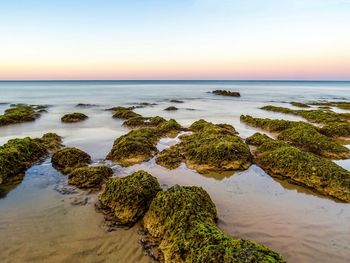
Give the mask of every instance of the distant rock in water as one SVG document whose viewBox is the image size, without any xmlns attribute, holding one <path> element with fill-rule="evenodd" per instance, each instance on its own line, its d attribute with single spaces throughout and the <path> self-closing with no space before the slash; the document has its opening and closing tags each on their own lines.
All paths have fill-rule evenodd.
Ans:
<svg viewBox="0 0 350 263">
<path fill-rule="evenodd" d="M 96 104 L 89 104 L 83 103 L 79 103 L 74 107 L 83 108 L 89 108 L 99 106 Z"/>
<path fill-rule="evenodd" d="M 73 123 L 82 121 L 88 118 L 88 116 L 82 113 L 74 112 L 76 113 L 72 113 L 64 115 L 61 119 L 62 122 L 69 123 Z"/>
<path fill-rule="evenodd" d="M 170 102 L 175 103 L 184 103 L 184 101 L 175 99 L 171 99 Z"/>
<path fill-rule="evenodd" d="M 178 110 L 178 108 L 174 106 L 170 106 L 164 109 L 166 111 L 174 111 Z"/>
<path fill-rule="evenodd" d="M 3 115 L 0 115 L 0 126 L 1 126 L 20 123 L 33 121 L 40 117 L 42 112 L 43 112 L 47 111 L 45 110 L 47 106 L 36 105 L 14 104 L 10 108 L 6 109 Z"/>
<path fill-rule="evenodd" d="M 32 165 L 46 157 L 51 151 L 54 151 L 61 147 L 61 137 L 56 134 L 52 133 L 48 133 L 41 138 L 37 138 L 33 139 L 28 137 L 21 139 L 13 139 L 8 141 L 7 143 L 0 147 L 0 185 L 5 184 L 13 184 L 21 181 L 23 177 L 26 170 L 32 166 Z"/>
<path fill-rule="evenodd" d="M 224 90 L 214 90 L 212 93 L 216 95 L 226 96 L 233 97 L 239 97 L 241 96 L 239 92 L 235 92 Z"/>
</svg>

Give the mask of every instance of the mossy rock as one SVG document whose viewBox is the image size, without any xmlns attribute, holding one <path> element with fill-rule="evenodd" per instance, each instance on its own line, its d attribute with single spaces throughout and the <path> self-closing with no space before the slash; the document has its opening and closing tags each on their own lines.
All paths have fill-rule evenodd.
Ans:
<svg viewBox="0 0 350 263">
<path fill-rule="evenodd" d="M 296 107 L 303 108 L 309 108 L 311 107 L 307 104 L 299 102 L 290 102 L 290 104 Z"/>
<path fill-rule="evenodd" d="M 156 117 L 154 118 L 150 118 L 150 122 L 153 122 L 155 126 L 145 127 L 137 129 L 131 131 L 127 134 L 122 136 L 115 140 L 112 149 L 107 156 L 107 159 L 111 160 L 123 166 L 129 166 L 138 163 L 142 162 L 147 161 L 153 157 L 158 151 L 156 145 L 160 138 L 169 134 L 178 133 L 181 127 L 175 120 L 164 121 L 161 119 Z"/>
<path fill-rule="evenodd" d="M 350 123 L 348 122 L 330 122 L 332 123 L 328 123 L 319 129 L 320 133 L 321 133 L 329 137 L 334 137 L 336 138 L 341 137 L 350 138 Z"/>
<path fill-rule="evenodd" d="M 284 130 L 281 134 L 278 135 L 278 139 L 286 142 L 291 145 L 295 146 L 303 150 L 314 153 L 323 157 L 334 159 L 350 159 L 350 149 L 344 146 L 324 135 L 318 132 L 315 128 L 311 127 L 300 126 Z"/>
<path fill-rule="evenodd" d="M 183 160 L 183 158 L 180 153 L 176 145 L 164 150 L 157 155 L 156 162 L 157 164 L 162 166 L 168 169 L 174 169 L 178 168 L 181 164 Z"/>
<path fill-rule="evenodd" d="M 133 109 L 135 108 L 131 107 L 115 107 L 110 109 L 108 109 L 114 112 L 113 118 L 117 118 L 126 120 L 137 117 L 142 117 L 141 115 L 134 112 Z"/>
<path fill-rule="evenodd" d="M 282 257 L 276 253 L 263 246 L 253 242 L 234 238 L 224 233 L 216 227 L 217 213 L 216 208 L 209 195 L 200 187 L 196 187 L 180 186 L 176 185 L 165 191 L 159 192 L 153 200 L 143 220 L 143 225 L 148 234 L 155 238 L 159 244 L 159 249 L 164 256 L 165 262 L 284 262 Z"/>
<path fill-rule="evenodd" d="M 91 166 L 89 167 L 82 167 L 74 169 L 68 176 L 69 180 L 69 184 L 77 186 L 78 188 L 89 189 L 99 189 L 104 181 L 113 175 L 113 171 L 110 167 L 104 166 Z"/>
<path fill-rule="evenodd" d="M 248 115 L 242 115 L 240 119 L 245 122 L 255 127 L 258 127 L 271 132 L 280 132 L 277 138 L 301 149 L 311 152 L 324 157 L 335 159 L 346 159 L 350 158 L 350 150 L 340 144 L 334 140 L 318 132 L 323 129 L 321 129 L 312 125 L 311 124 L 299 121 L 274 120 L 270 119 L 254 118 Z"/>
<path fill-rule="evenodd" d="M 206 173 L 226 171 L 245 170 L 251 165 L 251 156 L 249 148 L 236 134 L 235 130 L 231 125 L 225 124 L 214 124 L 203 120 L 199 120 L 192 124 L 190 128 L 193 132 L 192 134 L 180 136 L 181 142 L 171 148 L 159 156 L 157 163 L 168 168 L 175 167 L 180 161 L 173 162 L 174 160 L 172 157 L 176 156 L 177 160 L 181 156 L 188 167 L 192 168 L 201 173 Z M 168 163 L 165 161 L 171 161 Z"/>
<path fill-rule="evenodd" d="M 125 225 L 131 225 L 137 222 L 147 211 L 153 199 L 161 189 L 157 179 L 144 171 L 138 171 L 129 176 L 121 178 L 113 178 L 108 180 L 104 191 L 99 197 L 100 203 L 107 209 L 111 210 L 119 223 Z"/>
<path fill-rule="evenodd" d="M 162 124 L 167 122 L 167 120 L 159 116 L 151 117 L 147 117 L 137 116 L 139 117 L 134 117 L 130 118 L 125 121 L 124 121 L 123 125 L 131 128 L 150 127 L 157 127 Z"/>
<path fill-rule="evenodd" d="M 178 110 L 178 108 L 174 106 L 170 106 L 164 109 L 166 111 L 174 111 Z"/>
<path fill-rule="evenodd" d="M 338 101 L 333 101 L 329 102 L 325 101 L 327 102 L 315 102 L 311 104 L 323 107 L 336 107 L 345 110 L 350 110 L 350 102 Z"/>
<path fill-rule="evenodd" d="M 331 161 L 313 154 L 274 140 L 266 136 L 255 134 L 251 137 L 247 138 L 247 142 L 253 142 L 257 148 L 255 162 L 272 176 L 288 179 L 290 182 L 308 187 L 318 192 L 338 199 L 346 202 L 350 202 L 350 172 Z"/>
<path fill-rule="evenodd" d="M 170 102 L 175 103 L 184 103 L 184 101 L 175 99 L 171 99 Z"/>
<path fill-rule="evenodd" d="M 33 139 L 28 137 L 21 139 L 13 139 L 8 141 L 7 143 L 0 147 L 0 185 L 5 184 L 12 184 L 21 181 L 24 175 L 25 171 L 37 162 L 41 160 L 48 155 L 50 151 L 61 147 L 61 139 L 58 135 L 50 133 L 52 134 L 45 134 L 42 138 L 38 139 Z"/>
<path fill-rule="evenodd" d="M 91 161 L 91 156 L 83 151 L 79 149 L 73 147 L 69 147 L 58 151 L 53 154 L 51 162 L 52 162 L 53 167 L 60 171 L 64 174 L 67 174 L 71 172 L 76 168 L 87 166 Z"/>
<path fill-rule="evenodd" d="M 226 90 L 214 90 L 212 93 L 216 95 L 226 96 L 233 97 L 240 97 L 240 93 L 239 92 L 235 92 Z"/>
<path fill-rule="evenodd" d="M 75 112 L 73 113 L 67 114 L 62 117 L 61 120 L 62 122 L 69 123 L 73 123 L 82 121 L 88 118 L 88 116 L 82 113 Z"/>
<path fill-rule="evenodd" d="M 18 104 L 13 107 L 6 109 L 3 115 L 0 115 L 0 126 L 1 126 L 20 123 L 33 121 L 40 117 L 40 109 L 38 109 L 34 106 L 22 104 Z"/>
</svg>

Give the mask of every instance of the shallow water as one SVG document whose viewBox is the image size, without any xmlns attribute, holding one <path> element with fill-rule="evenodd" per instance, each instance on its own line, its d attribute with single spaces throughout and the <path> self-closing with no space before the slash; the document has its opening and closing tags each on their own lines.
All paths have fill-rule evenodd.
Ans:
<svg viewBox="0 0 350 263">
<path fill-rule="evenodd" d="M 110 112 L 103 110 L 112 106 L 130 105 L 141 102 L 158 103 L 152 107 L 141 108 L 136 111 L 146 116 L 160 115 L 166 118 L 174 118 L 185 127 L 201 118 L 217 123 L 231 123 L 244 139 L 257 130 L 239 122 L 240 114 L 249 114 L 254 116 L 300 120 L 297 116 L 287 115 L 264 111 L 258 107 L 269 104 L 291 107 L 285 101 L 335 100 L 350 99 L 350 83 L 336 82 L 186 82 L 0 82 L 0 113 L 9 106 L 1 102 L 16 103 L 47 104 L 52 105 L 42 117 L 34 122 L 0 128 L 0 145 L 12 138 L 29 136 L 38 137 L 47 132 L 55 132 L 63 136 L 65 145 L 78 147 L 88 152 L 96 162 L 102 160 L 110 149 L 114 139 L 128 132 L 120 120 L 112 119 Z M 154 160 L 127 168 L 113 166 L 116 176 L 124 176 L 141 168 L 154 174 L 164 186 L 177 184 L 202 186 L 209 192 L 218 209 L 220 228 L 237 237 L 248 238 L 267 245 L 280 253 L 290 262 L 347 262 L 350 257 L 350 205 L 317 195 L 309 190 L 273 179 L 258 167 L 254 165 L 244 172 L 204 176 L 182 166 L 176 170 L 170 171 L 155 164 Z M 23 182 L 5 196 L 0 193 L 0 235 L 5 242 L 0 242 L 0 254 L 3 262 L 140 262 L 152 262 L 144 253 L 138 243 L 137 227 L 107 233 L 102 226 L 102 216 L 94 211 L 97 195 L 81 191 L 69 192 L 66 183 L 66 178 L 52 168 L 48 159 L 43 164 L 37 165 L 28 170 Z M 86 113 L 90 118 L 86 121 L 74 124 L 62 124 L 59 119 L 63 114 L 74 111 Z M 241 92 L 241 98 L 231 98 L 216 96 L 207 92 L 216 89 L 229 89 Z M 158 146 L 159 150 L 176 143 L 176 139 L 163 139 Z M 75 108 L 76 103 L 89 103 L 98 105 L 90 108 Z M 350 171 L 350 159 L 336 162 Z M 162 109 L 171 105 L 178 107 L 179 111 L 167 112 Z M 170 103 L 169 99 L 180 99 L 185 103 Z"/>
</svg>

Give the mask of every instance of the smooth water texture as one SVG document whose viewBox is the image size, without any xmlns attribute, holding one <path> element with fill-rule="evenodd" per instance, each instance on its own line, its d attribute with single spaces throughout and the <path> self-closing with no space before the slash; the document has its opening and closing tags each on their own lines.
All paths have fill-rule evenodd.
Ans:
<svg viewBox="0 0 350 263">
<path fill-rule="evenodd" d="M 259 107 L 269 104 L 291 107 L 287 101 L 338 100 L 350 100 L 350 82 L 271 82 L 191 81 L 82 81 L 69 82 L 0 82 L 0 110 L 1 114 L 12 103 L 49 104 L 48 112 L 34 122 L 15 125 L 0 128 L 0 145 L 13 138 L 29 136 L 38 137 L 47 132 L 55 132 L 64 137 L 64 145 L 78 147 L 90 154 L 95 162 L 102 162 L 116 138 L 128 132 L 121 120 L 113 119 L 110 112 L 104 109 L 114 106 L 131 106 L 142 102 L 157 103 L 151 107 L 140 108 L 135 111 L 145 116 L 159 116 L 176 119 L 180 124 L 187 126 L 201 118 L 217 123 L 228 123 L 233 125 L 244 139 L 258 130 L 239 122 L 240 114 L 248 114 L 258 117 L 280 118 L 294 120 L 303 120 L 299 117 L 264 111 Z M 148 162 L 126 168 L 113 164 L 115 176 L 124 176 L 140 169 L 148 171 L 158 178 L 163 187 L 177 184 L 202 186 L 208 191 L 218 208 L 220 228 L 234 236 L 254 240 L 268 246 L 281 254 L 290 262 L 348 262 L 350 257 L 350 206 L 316 194 L 304 188 L 273 179 L 257 166 L 253 165 L 248 170 L 235 174 L 201 175 L 183 165 L 176 170 L 170 171 L 157 165 L 153 159 Z M 128 230 L 121 229 L 113 232 L 106 232 L 102 225 L 103 217 L 93 210 L 98 193 L 88 193 L 67 186 L 67 178 L 51 167 L 49 159 L 28 170 L 22 183 L 8 193 L 0 192 L 0 254 L 3 262 L 151 262 L 138 243 L 137 226 Z M 82 123 L 64 124 L 59 120 L 63 114 L 75 111 L 83 112 L 90 118 Z M 215 89 L 227 89 L 241 92 L 241 98 L 220 97 L 207 92 Z M 175 143 L 176 139 L 165 138 L 159 142 L 158 148 L 163 149 Z M 350 170 L 350 160 L 341 160 L 338 164 Z M 169 112 L 162 110 L 171 105 L 178 107 L 179 111 Z M 95 104 L 91 107 L 85 108 L 74 107 L 78 103 Z M 170 103 L 171 99 L 183 100 L 185 103 Z"/>
</svg>

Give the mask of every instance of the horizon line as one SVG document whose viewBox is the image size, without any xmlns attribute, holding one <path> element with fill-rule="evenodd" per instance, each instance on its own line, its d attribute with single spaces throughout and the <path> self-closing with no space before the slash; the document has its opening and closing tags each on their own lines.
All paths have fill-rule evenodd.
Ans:
<svg viewBox="0 0 350 263">
<path fill-rule="evenodd" d="M 92 81 L 111 81 L 144 82 L 148 81 L 148 82 L 152 81 L 156 82 L 167 81 L 174 81 L 193 82 L 197 81 L 198 82 L 209 82 L 220 81 L 253 82 L 350 82 L 350 80 L 331 80 L 333 79 L 326 80 L 318 79 L 320 80 L 314 79 L 310 79 L 306 80 L 300 79 L 22 79 L 17 80 L 15 79 L 9 79 L 1 80 L 0 78 L 0 82 L 80 82 L 87 81 L 85 82 Z"/>
</svg>

